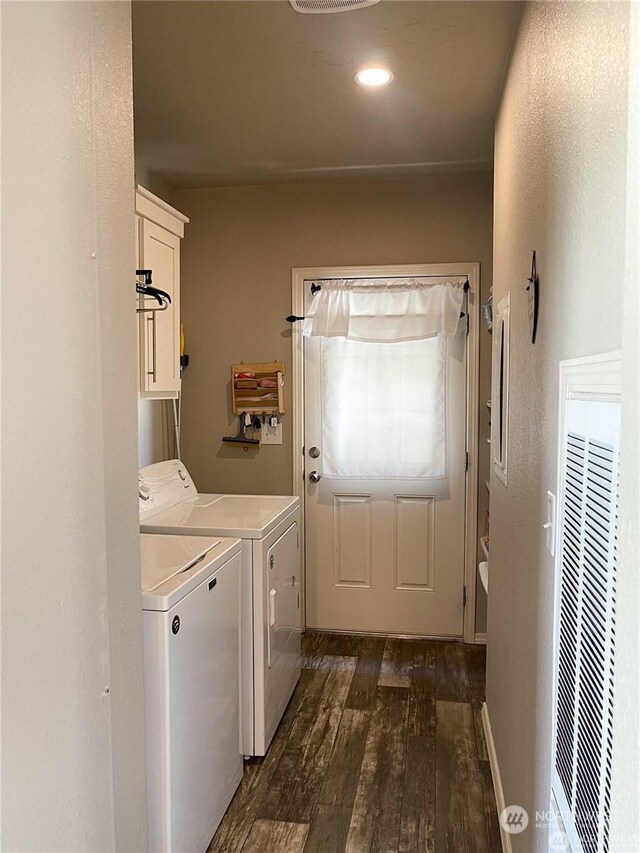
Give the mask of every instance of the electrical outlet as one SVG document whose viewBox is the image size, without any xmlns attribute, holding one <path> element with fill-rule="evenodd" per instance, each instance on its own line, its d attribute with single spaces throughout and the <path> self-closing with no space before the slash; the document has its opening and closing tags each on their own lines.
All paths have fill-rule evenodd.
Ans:
<svg viewBox="0 0 640 853">
<path fill-rule="evenodd" d="M 263 424 L 261 428 L 261 444 L 266 445 L 282 445 L 282 424 L 279 423 L 275 426 L 271 426 L 267 424 Z"/>
</svg>

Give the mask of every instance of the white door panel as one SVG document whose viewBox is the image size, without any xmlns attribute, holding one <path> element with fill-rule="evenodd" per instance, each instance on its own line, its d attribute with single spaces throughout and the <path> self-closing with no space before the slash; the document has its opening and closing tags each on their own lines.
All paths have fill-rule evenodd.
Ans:
<svg viewBox="0 0 640 853">
<path fill-rule="evenodd" d="M 446 393 L 445 418 L 445 476 L 436 477 L 343 477 L 323 474 L 322 411 L 332 397 L 322 391 L 327 385 L 327 361 L 323 361 L 321 338 L 305 338 L 306 610 L 308 627 L 314 629 L 462 637 L 463 624 L 466 397 L 466 324 L 462 321 L 456 337 L 447 339 L 444 352 Z M 420 408 L 413 399 L 407 402 L 407 416 L 381 411 L 376 389 L 376 412 L 355 412 L 356 424 L 370 455 L 372 469 L 390 470 L 388 460 L 376 459 L 376 447 L 388 454 L 389 440 L 397 436 L 399 454 L 391 441 L 391 455 L 410 470 L 412 455 L 424 470 L 424 444 L 436 433 L 415 414 Z M 366 425 L 376 416 L 394 430 L 392 434 Z M 397 350 L 402 354 L 397 380 L 406 383 L 406 351 Z M 344 431 L 353 443 L 354 426 L 351 422 Z M 358 388 L 358 400 L 366 411 L 366 396 Z M 384 365 L 380 381 L 388 381 L 388 364 Z M 309 475 L 315 471 L 321 476 L 318 482 L 310 482 Z M 329 471 L 336 470 L 333 451 Z M 364 454 L 358 454 L 358 473 Z M 428 385 L 421 383 L 421 395 Z M 339 366 L 332 354 L 330 361 Z"/>
</svg>

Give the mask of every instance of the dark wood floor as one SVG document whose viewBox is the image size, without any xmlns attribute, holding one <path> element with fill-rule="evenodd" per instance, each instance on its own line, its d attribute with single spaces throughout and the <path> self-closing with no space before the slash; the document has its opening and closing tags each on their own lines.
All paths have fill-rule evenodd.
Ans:
<svg viewBox="0 0 640 853">
<path fill-rule="evenodd" d="M 303 642 L 303 674 L 266 757 L 245 762 L 245 776 L 210 846 L 210 851 L 233 853 L 416 853 L 499 853 L 501 846 L 491 776 L 479 712 L 484 695 L 484 647 L 444 642 L 306 633 Z"/>
</svg>

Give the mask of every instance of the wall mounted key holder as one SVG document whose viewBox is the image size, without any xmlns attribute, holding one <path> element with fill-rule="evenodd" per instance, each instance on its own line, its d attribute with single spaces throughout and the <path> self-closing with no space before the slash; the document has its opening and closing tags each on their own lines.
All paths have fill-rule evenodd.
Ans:
<svg viewBox="0 0 640 853">
<path fill-rule="evenodd" d="M 232 405 L 234 414 L 239 415 L 245 414 L 254 415 L 281 415 L 286 413 L 284 402 L 284 381 L 285 367 L 283 362 L 274 361 L 263 363 L 238 363 L 231 366 Z"/>
</svg>

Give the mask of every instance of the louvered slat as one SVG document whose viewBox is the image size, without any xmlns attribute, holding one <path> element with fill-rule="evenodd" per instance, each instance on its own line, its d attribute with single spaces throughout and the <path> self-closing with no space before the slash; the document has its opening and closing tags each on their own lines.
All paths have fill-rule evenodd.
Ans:
<svg viewBox="0 0 640 853">
<path fill-rule="evenodd" d="M 575 646 L 578 628 L 578 614 L 580 539 L 584 482 L 585 440 L 580 436 L 570 434 L 567 438 L 567 457 L 572 461 L 566 467 L 566 492 L 564 513 L 567 536 L 563 537 L 561 562 L 562 568 L 559 643 L 559 668 L 556 731 L 556 766 L 568 803 L 573 804 L 575 702 L 577 669 L 576 664 L 577 658 Z"/>
<path fill-rule="evenodd" d="M 583 853 L 607 853 L 609 846 L 608 814 L 610 805 L 613 705 L 613 660 L 615 629 L 615 590 L 617 499 L 617 455 L 612 446 L 589 436 L 567 432 L 563 464 L 562 519 L 557 644 L 557 687 L 555 729 L 555 767 Z"/>
</svg>

